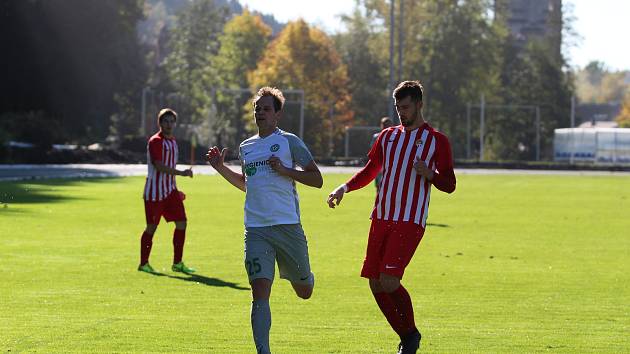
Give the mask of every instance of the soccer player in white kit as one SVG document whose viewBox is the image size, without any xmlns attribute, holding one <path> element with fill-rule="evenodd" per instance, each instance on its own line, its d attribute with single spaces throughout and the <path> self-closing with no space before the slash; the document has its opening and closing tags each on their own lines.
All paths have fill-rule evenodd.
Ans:
<svg viewBox="0 0 630 354">
<path fill-rule="evenodd" d="M 289 280 L 298 297 L 305 299 L 311 298 L 314 285 L 314 277 L 310 268 L 306 236 L 301 226 L 299 204 L 295 181 L 320 189 L 323 184 L 322 176 L 309 151 L 300 138 L 278 128 L 278 122 L 281 117 L 285 99 L 281 91 L 275 88 L 263 87 L 257 93 L 253 100 L 254 116 L 258 129 L 258 134 L 243 141 L 239 147 L 239 157 L 241 164 L 241 172 L 235 172 L 223 164 L 228 149 L 215 147 L 209 148 L 206 158 L 219 174 L 234 186 L 246 193 L 244 218 L 245 222 L 245 267 L 252 290 L 251 322 L 254 340 L 258 354 L 270 354 L 269 333 L 271 325 L 271 314 L 269 304 L 269 299 L 277 261 L 281 278 Z"/>
</svg>

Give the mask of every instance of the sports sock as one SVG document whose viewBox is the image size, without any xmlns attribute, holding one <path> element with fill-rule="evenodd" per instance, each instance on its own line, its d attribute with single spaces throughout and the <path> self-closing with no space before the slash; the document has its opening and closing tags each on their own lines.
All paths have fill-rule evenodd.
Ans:
<svg viewBox="0 0 630 354">
<path fill-rule="evenodd" d="M 401 284 L 395 291 L 389 294 L 391 299 L 395 306 L 397 312 L 400 317 L 402 324 L 403 322 L 402 334 L 406 335 L 416 330 L 413 308 L 412 302 L 409 294 L 405 288 Z"/>
<path fill-rule="evenodd" d="M 374 293 L 373 291 L 373 295 L 381 311 L 394 331 L 401 337 L 406 333 L 405 331 L 407 327 L 402 318 L 396 310 L 396 306 L 391 297 L 390 294 L 384 292 Z"/>
<path fill-rule="evenodd" d="M 271 324 L 271 313 L 268 299 L 257 299 L 252 301 L 251 314 L 251 322 L 254 340 L 256 346 L 257 354 L 270 354 L 269 335 Z"/>
<path fill-rule="evenodd" d="M 152 239 L 153 235 L 148 233 L 144 231 L 141 237 L 141 246 L 140 265 L 144 265 L 144 264 L 148 263 L 151 250 L 152 246 Z"/>
<path fill-rule="evenodd" d="M 173 264 L 176 264 L 181 262 L 182 261 L 183 251 L 185 240 L 185 229 L 175 229 L 174 231 L 173 238 L 174 256 L 173 260 Z"/>
</svg>

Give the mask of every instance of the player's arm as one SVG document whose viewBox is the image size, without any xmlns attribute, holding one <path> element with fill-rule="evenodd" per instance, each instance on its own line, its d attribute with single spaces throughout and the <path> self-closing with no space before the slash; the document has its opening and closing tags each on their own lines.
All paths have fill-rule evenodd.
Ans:
<svg viewBox="0 0 630 354">
<path fill-rule="evenodd" d="M 456 178 L 454 173 L 452 155 L 450 144 L 446 136 L 440 134 L 436 136 L 436 167 L 435 171 L 428 168 L 424 162 L 419 160 L 415 161 L 414 166 L 417 173 L 423 176 L 439 190 L 448 193 L 452 193 L 456 187 Z"/>
<path fill-rule="evenodd" d="M 330 208 L 334 208 L 335 206 L 339 205 L 345 193 L 362 188 L 371 183 L 376 177 L 381 170 L 382 166 L 379 160 L 374 160 L 370 159 L 365 166 L 345 183 L 341 185 L 331 192 L 328 197 L 327 202 Z"/>
<path fill-rule="evenodd" d="M 290 178 L 305 185 L 317 188 L 321 188 L 323 184 L 323 179 L 320 171 L 314 161 L 312 161 L 300 170 L 292 168 L 289 168 L 283 165 L 278 157 L 272 156 L 269 160 L 271 168 L 279 174 Z"/>
<path fill-rule="evenodd" d="M 237 188 L 245 192 L 246 190 L 245 179 L 243 174 L 234 171 L 224 164 L 226 153 L 227 155 L 227 148 L 223 148 L 220 152 L 218 147 L 214 146 L 208 150 L 206 155 L 206 159 L 215 170 L 225 179 L 231 184 Z"/>
<path fill-rule="evenodd" d="M 157 160 L 153 160 L 152 163 L 154 166 L 159 172 L 171 175 L 182 176 L 188 176 L 192 178 L 193 177 L 193 173 L 192 169 L 180 170 L 166 166 L 161 161 Z"/>
<path fill-rule="evenodd" d="M 155 169 L 161 173 L 172 175 L 186 176 L 193 177 L 192 169 L 180 170 L 165 165 L 162 161 L 162 147 L 163 141 L 156 139 L 152 139 L 148 145 L 150 159 L 151 164 L 155 167 Z"/>
<path fill-rule="evenodd" d="M 327 202 L 330 208 L 334 208 L 335 206 L 339 205 L 345 193 L 362 188 L 371 183 L 376 177 L 382 169 L 383 156 L 382 141 L 384 134 L 385 133 L 381 132 L 372 146 L 368 154 L 369 159 L 366 165 L 362 169 L 349 179 L 346 183 L 341 185 L 331 192 L 328 197 Z"/>
</svg>

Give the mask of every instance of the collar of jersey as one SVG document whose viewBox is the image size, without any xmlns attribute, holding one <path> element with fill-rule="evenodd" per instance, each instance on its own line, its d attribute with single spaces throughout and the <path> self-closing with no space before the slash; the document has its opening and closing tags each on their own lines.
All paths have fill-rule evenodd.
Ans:
<svg viewBox="0 0 630 354">
<path fill-rule="evenodd" d="M 266 139 L 272 136 L 280 133 L 280 130 L 277 126 L 274 131 L 272 133 L 265 137 L 261 137 L 259 134 L 258 137 L 260 139 Z"/>
</svg>

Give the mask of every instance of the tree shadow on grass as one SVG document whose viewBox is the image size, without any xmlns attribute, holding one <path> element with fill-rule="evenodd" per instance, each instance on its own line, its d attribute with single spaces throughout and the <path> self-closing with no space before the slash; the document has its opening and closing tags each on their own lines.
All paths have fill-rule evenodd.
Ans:
<svg viewBox="0 0 630 354">
<path fill-rule="evenodd" d="M 34 204 L 57 203 L 73 200 L 79 200 L 84 198 L 71 197 L 57 187 L 79 186 L 80 184 L 109 182 L 114 178 L 68 179 L 31 180 L 11 181 L 4 181 L 0 182 L 0 212 L 7 211 L 7 207 L 10 208 L 11 204 Z"/>
<path fill-rule="evenodd" d="M 250 290 L 250 288 L 241 286 L 237 283 L 229 282 L 216 278 L 211 277 L 207 277 L 203 275 L 197 274 L 191 274 L 187 276 L 176 276 L 158 272 L 153 273 L 148 273 L 155 276 L 166 277 L 179 280 L 197 283 L 215 287 L 228 287 L 237 290 Z"/>
</svg>

